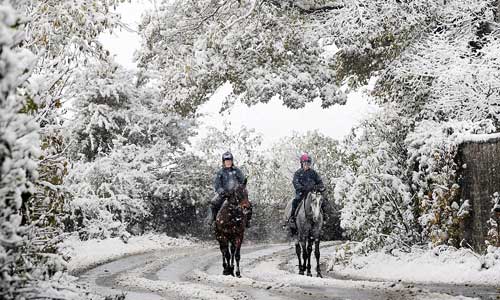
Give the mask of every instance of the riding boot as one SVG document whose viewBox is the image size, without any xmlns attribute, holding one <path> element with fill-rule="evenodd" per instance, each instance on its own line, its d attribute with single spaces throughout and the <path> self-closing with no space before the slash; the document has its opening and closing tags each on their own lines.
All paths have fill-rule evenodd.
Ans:
<svg viewBox="0 0 500 300">
<path fill-rule="evenodd" d="M 215 222 L 217 215 L 218 211 L 216 207 L 214 206 L 211 207 L 212 218 L 212 222 Z"/>
<path fill-rule="evenodd" d="M 292 207 L 291 215 L 290 216 L 288 221 L 288 225 L 293 235 L 297 228 L 296 223 L 296 219 L 295 215 L 296 207 Z"/>
<path fill-rule="evenodd" d="M 215 198 L 213 202 L 211 203 L 212 221 L 214 223 L 215 223 L 218 212 L 220 209 L 224 200 L 222 195 L 219 195 L 219 196 Z"/>
</svg>

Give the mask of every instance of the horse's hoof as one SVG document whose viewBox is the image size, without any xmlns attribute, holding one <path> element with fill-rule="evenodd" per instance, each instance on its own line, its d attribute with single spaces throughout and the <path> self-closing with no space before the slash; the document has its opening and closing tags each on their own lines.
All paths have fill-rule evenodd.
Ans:
<svg viewBox="0 0 500 300">
<path fill-rule="evenodd" d="M 317 275 L 318 278 L 323 278 L 322 274 L 318 272 Z"/>
<path fill-rule="evenodd" d="M 304 275 L 304 271 L 300 270 L 299 273 L 299 275 Z"/>
<path fill-rule="evenodd" d="M 236 272 L 236 277 L 241 278 L 241 276 L 240 272 Z"/>
<path fill-rule="evenodd" d="M 312 273 L 310 272 L 308 272 L 307 275 L 308 277 L 312 277 Z"/>
</svg>

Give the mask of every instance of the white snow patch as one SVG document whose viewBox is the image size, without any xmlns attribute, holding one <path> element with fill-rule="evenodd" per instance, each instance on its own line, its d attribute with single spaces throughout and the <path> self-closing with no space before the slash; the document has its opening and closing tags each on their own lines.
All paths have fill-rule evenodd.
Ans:
<svg viewBox="0 0 500 300">
<path fill-rule="evenodd" d="M 484 143 L 495 140 L 500 139 L 500 133 L 494 133 L 492 134 L 468 134 L 463 136 L 462 138 L 462 142 L 469 142 L 480 143 Z"/>
<path fill-rule="evenodd" d="M 111 238 L 103 240 L 99 240 L 95 239 L 86 241 L 79 240 L 77 236 L 72 236 L 60 245 L 59 250 L 64 256 L 70 258 L 67 266 L 69 272 L 75 274 L 87 269 L 125 256 L 149 252 L 174 247 L 186 247 L 193 246 L 195 242 L 185 239 L 174 238 L 164 235 L 149 234 L 141 236 L 137 236 L 131 237 L 126 244 L 119 238 Z"/>
<path fill-rule="evenodd" d="M 395 251 L 390 254 L 377 252 L 364 256 L 353 256 L 349 264 L 329 266 L 338 275 L 364 279 L 371 279 L 392 281 L 401 280 L 405 282 L 485 285 L 498 286 L 500 281 L 500 248 L 490 247 L 487 254 L 483 256 L 478 255 L 467 249 L 456 249 L 452 247 L 437 247 L 431 250 L 415 249 L 410 253 Z"/>
</svg>

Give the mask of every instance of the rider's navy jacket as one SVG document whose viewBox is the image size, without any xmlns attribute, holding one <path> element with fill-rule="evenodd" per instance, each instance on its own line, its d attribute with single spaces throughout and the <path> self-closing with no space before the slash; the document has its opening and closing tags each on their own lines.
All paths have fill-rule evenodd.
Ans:
<svg viewBox="0 0 500 300">
<path fill-rule="evenodd" d="M 310 191 L 315 185 L 318 189 L 322 190 L 324 189 L 324 185 L 320 177 L 315 170 L 310 168 L 307 170 L 301 168 L 295 172 L 293 180 L 293 184 L 297 194 Z"/>
<path fill-rule="evenodd" d="M 233 166 L 229 168 L 223 168 L 218 171 L 214 179 L 214 188 L 217 193 L 220 194 L 225 191 L 228 191 L 235 187 L 237 183 L 239 184 L 243 184 L 245 178 L 242 172 L 239 168 Z"/>
</svg>

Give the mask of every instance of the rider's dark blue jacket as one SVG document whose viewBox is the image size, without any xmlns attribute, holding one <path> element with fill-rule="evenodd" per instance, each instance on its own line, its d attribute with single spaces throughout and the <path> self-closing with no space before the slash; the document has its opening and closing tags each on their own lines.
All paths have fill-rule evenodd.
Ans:
<svg viewBox="0 0 500 300">
<path fill-rule="evenodd" d="M 297 195 L 299 195 L 311 191 L 314 187 L 321 191 L 324 190 L 324 185 L 320 177 L 315 170 L 310 168 L 307 170 L 301 168 L 295 172 L 293 180 L 293 184 Z"/>
<path fill-rule="evenodd" d="M 228 191 L 236 187 L 236 184 L 243 184 L 245 177 L 240 169 L 234 166 L 228 168 L 223 168 L 218 171 L 214 179 L 214 188 L 216 193 L 220 194 L 225 191 Z"/>
</svg>

